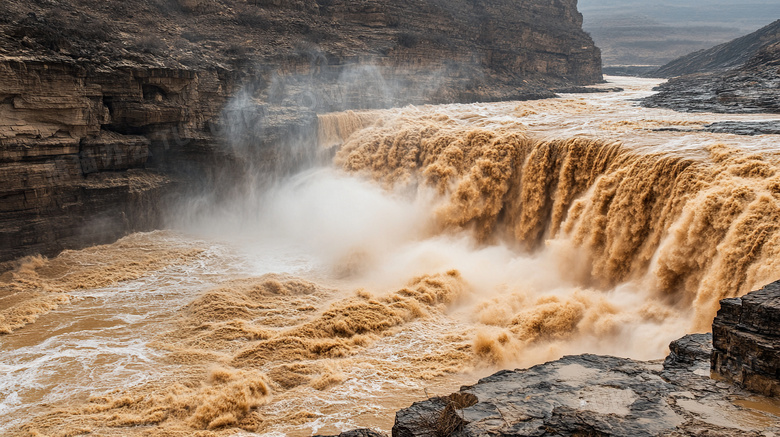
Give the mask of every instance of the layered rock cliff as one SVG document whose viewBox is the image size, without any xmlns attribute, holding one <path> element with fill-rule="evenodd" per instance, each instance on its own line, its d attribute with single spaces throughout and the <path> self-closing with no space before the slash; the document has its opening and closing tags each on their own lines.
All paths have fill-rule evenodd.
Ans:
<svg viewBox="0 0 780 437">
<path fill-rule="evenodd" d="M 153 69 L 133 67 L 91 71 L 76 63 L 6 59 L 0 62 L 0 197 L 0 262 L 33 253 L 51 254 L 62 249 L 107 242 L 128 232 L 160 226 L 160 201 L 175 188 L 175 178 L 165 172 L 164 152 L 180 146 L 173 138 L 200 138 L 208 114 L 217 114 L 224 99 L 220 78 L 215 74 L 196 74 L 183 70 Z M 186 162 L 177 162 L 175 168 L 186 169 Z M 187 146 L 195 152 L 195 141 Z"/>
<path fill-rule="evenodd" d="M 581 29 L 582 18 L 574 0 L 512 2 L 507 0 L 412 1 L 274 0 L 114 0 L 95 3 L 82 0 L 34 1 L 8 0 L 0 8 L 0 262 L 33 253 L 53 254 L 60 250 L 108 241 L 129 232 L 161 225 L 161 198 L 179 193 L 179 186 L 212 185 L 239 172 L 249 154 L 258 165 L 277 166 L 283 141 L 314 141 L 314 112 L 415 103 L 517 99 L 550 96 L 554 88 L 593 83 L 601 79 L 599 50 Z"/>
<path fill-rule="evenodd" d="M 658 93 L 644 100 L 643 105 L 650 107 L 661 107 L 684 111 L 700 111 L 734 113 L 767 112 L 776 113 L 780 112 L 780 95 L 777 91 L 780 87 L 780 76 L 777 72 L 780 65 L 780 20 L 750 35 L 702 52 L 697 52 L 677 60 L 661 68 L 656 74 L 665 77 L 676 76 L 660 87 Z"/>
</svg>

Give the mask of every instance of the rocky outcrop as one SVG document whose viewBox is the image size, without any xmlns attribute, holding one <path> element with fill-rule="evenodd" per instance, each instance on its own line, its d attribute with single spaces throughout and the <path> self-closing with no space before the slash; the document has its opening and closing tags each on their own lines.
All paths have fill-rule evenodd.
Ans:
<svg viewBox="0 0 780 437">
<path fill-rule="evenodd" d="M 599 50 L 581 29 L 582 18 L 574 0 L 513 2 L 502 0 L 411 1 L 347 1 L 141 0 L 105 1 L 87 11 L 76 0 L 38 1 L 7 0 L 0 4 L 0 263 L 30 253 L 54 254 L 60 250 L 109 241 L 129 232 L 157 227 L 162 221 L 161 197 L 180 193 L 179 187 L 213 190 L 215 186 L 228 187 L 249 165 L 253 171 L 267 172 L 308 160 L 306 145 L 316 141 L 316 112 L 418 103 L 537 98 L 552 96 L 552 90 L 601 81 Z M 304 150 L 283 147 L 292 143 Z"/>
<path fill-rule="evenodd" d="M 747 121 L 724 121 L 722 122 L 717 122 L 705 125 L 705 130 L 714 133 L 726 133 L 730 134 L 751 136 L 756 135 L 780 135 L 780 121 L 751 122 Z"/>
<path fill-rule="evenodd" d="M 715 350 L 712 359 L 712 370 L 725 379 L 736 383 L 747 389 L 767 396 L 780 397 L 780 321 L 780 280 L 741 298 L 728 299 L 721 302 L 721 308 L 713 324 L 713 342 Z"/>
<path fill-rule="evenodd" d="M 657 131 L 695 132 L 699 132 L 704 131 L 714 133 L 718 133 L 747 136 L 764 135 L 776 135 L 780 134 L 780 121 L 735 121 L 723 121 L 706 124 L 701 128 L 694 128 L 666 127 L 655 129 Z"/>
<path fill-rule="evenodd" d="M 481 380 L 475 385 L 462 388 L 457 396 L 470 398 L 473 402 L 456 404 L 449 398 L 435 398 L 417 403 L 397 413 L 392 437 L 469 436 L 487 435 L 504 436 L 678 436 L 688 435 L 757 436 L 780 431 L 775 417 L 767 415 L 761 420 L 750 420 L 758 413 L 736 406 L 732 400 L 750 396 L 731 385 L 709 379 L 710 335 L 682 338 L 671 346 L 675 352 L 664 362 L 639 362 L 627 359 L 590 355 L 570 356 L 525 370 L 503 371 Z"/>
<path fill-rule="evenodd" d="M 643 101 L 643 106 L 668 108 L 680 111 L 701 112 L 745 113 L 760 112 L 780 113 L 780 95 L 777 91 L 780 87 L 780 76 L 777 72 L 780 67 L 780 20 L 753 35 L 716 48 L 711 51 L 692 55 L 674 62 L 663 69 L 663 75 L 682 73 L 689 71 L 705 71 L 673 78 L 658 88 L 659 92 Z M 739 67 L 721 70 L 734 65 Z"/>
<path fill-rule="evenodd" d="M 690 335 L 671 343 L 669 356 L 663 361 L 641 362 L 623 358 L 589 355 L 571 356 L 523 370 L 501 371 L 449 396 L 432 398 L 399 411 L 392 431 L 393 437 L 474 436 L 679 436 L 705 435 L 718 436 L 768 436 L 780 433 L 780 417 L 774 400 L 754 396 L 750 391 L 777 397 L 780 378 L 777 328 L 780 324 L 780 281 L 741 298 L 724 300 L 711 334 Z M 711 378 L 710 367 L 723 378 Z"/>
</svg>

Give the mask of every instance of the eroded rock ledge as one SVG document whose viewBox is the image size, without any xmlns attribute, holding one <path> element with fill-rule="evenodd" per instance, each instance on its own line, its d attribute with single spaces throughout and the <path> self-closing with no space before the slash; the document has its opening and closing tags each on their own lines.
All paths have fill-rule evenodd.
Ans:
<svg viewBox="0 0 780 437">
<path fill-rule="evenodd" d="M 780 324 L 780 281 L 742 298 L 725 300 L 714 326 L 715 350 L 713 355 L 713 334 L 690 335 L 671 343 L 670 354 L 665 361 L 642 362 L 616 357 L 589 355 L 571 356 L 523 370 L 501 371 L 447 397 L 439 397 L 416 403 L 397 413 L 392 437 L 478 436 L 780 436 L 780 422 L 777 384 L 780 379 L 777 328 Z M 711 379 L 711 366 L 722 376 Z M 768 399 L 746 389 L 776 397 Z"/>
</svg>

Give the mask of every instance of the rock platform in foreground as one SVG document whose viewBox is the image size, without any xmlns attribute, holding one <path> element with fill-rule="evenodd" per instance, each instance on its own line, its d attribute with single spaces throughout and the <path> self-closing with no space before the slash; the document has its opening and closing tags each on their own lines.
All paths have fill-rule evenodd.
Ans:
<svg viewBox="0 0 780 437">
<path fill-rule="evenodd" d="M 742 298 L 724 300 L 713 326 L 713 334 L 694 334 L 682 338 L 670 344 L 670 354 L 665 361 L 642 362 L 624 358 L 590 355 L 571 356 L 523 370 L 501 371 L 449 396 L 429 399 L 397 412 L 392 437 L 485 436 L 760 436 L 770 437 L 780 436 L 780 389 L 780 280 Z"/>
</svg>

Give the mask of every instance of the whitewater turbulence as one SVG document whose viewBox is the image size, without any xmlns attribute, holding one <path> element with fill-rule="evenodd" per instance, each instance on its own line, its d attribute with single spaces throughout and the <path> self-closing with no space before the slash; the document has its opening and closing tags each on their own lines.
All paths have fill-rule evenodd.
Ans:
<svg viewBox="0 0 780 437">
<path fill-rule="evenodd" d="M 694 329 L 708 329 L 720 299 L 743 294 L 772 279 L 776 269 L 779 177 L 774 159 L 729 145 L 709 142 L 700 145 L 707 159 L 697 159 L 672 151 L 647 152 L 633 150 L 620 142 L 582 137 L 562 139 L 539 139 L 517 127 L 476 127 L 444 114 L 418 114 L 394 114 L 348 137 L 334 162 L 348 172 L 367 176 L 389 189 L 430 189 L 438 194 L 432 218 L 436 233 L 470 231 L 477 241 L 485 243 L 500 242 L 518 246 L 523 253 L 537 253 L 546 245 L 578 259 L 563 259 L 557 264 L 574 283 L 605 290 L 633 280 L 644 281 L 643 288 L 693 309 L 697 314 Z"/>
<path fill-rule="evenodd" d="M 648 94 L 653 81 L 622 79 L 626 92 L 578 95 L 533 102 L 431 106 L 320 115 L 318 148 L 330 150 L 328 163 L 285 178 L 251 199 L 236 198 L 200 214 L 181 231 L 133 235 L 112 245 L 65 253 L 54 259 L 31 258 L 0 278 L 0 298 L 11 304 L 0 315 L 1 345 L 10 352 L 0 384 L 0 412 L 12 418 L 3 430 L 22 435 L 89 432 L 164 435 L 201 431 L 205 435 L 235 435 L 236 428 L 262 435 L 308 435 L 364 427 L 390 428 L 395 410 L 430 395 L 449 393 L 460 385 L 501 368 L 532 365 L 572 353 L 602 353 L 647 360 L 664 357 L 669 342 L 687 333 L 708 330 L 721 298 L 737 296 L 777 279 L 780 255 L 780 176 L 774 136 L 744 137 L 704 132 L 711 122 L 764 116 L 690 115 L 638 108 L 631 100 Z M 106 378 L 114 362 L 127 362 L 126 344 L 133 337 L 133 371 L 112 376 L 120 389 L 63 382 L 38 360 L 55 343 L 65 350 L 85 330 L 73 318 L 95 310 L 89 299 L 100 299 L 103 319 L 119 321 L 92 329 L 89 339 L 97 349 L 120 343 L 90 377 Z M 126 314 L 130 289 L 154 298 L 133 299 L 134 318 Z M 22 375 L 35 389 L 13 382 Z"/>
</svg>

